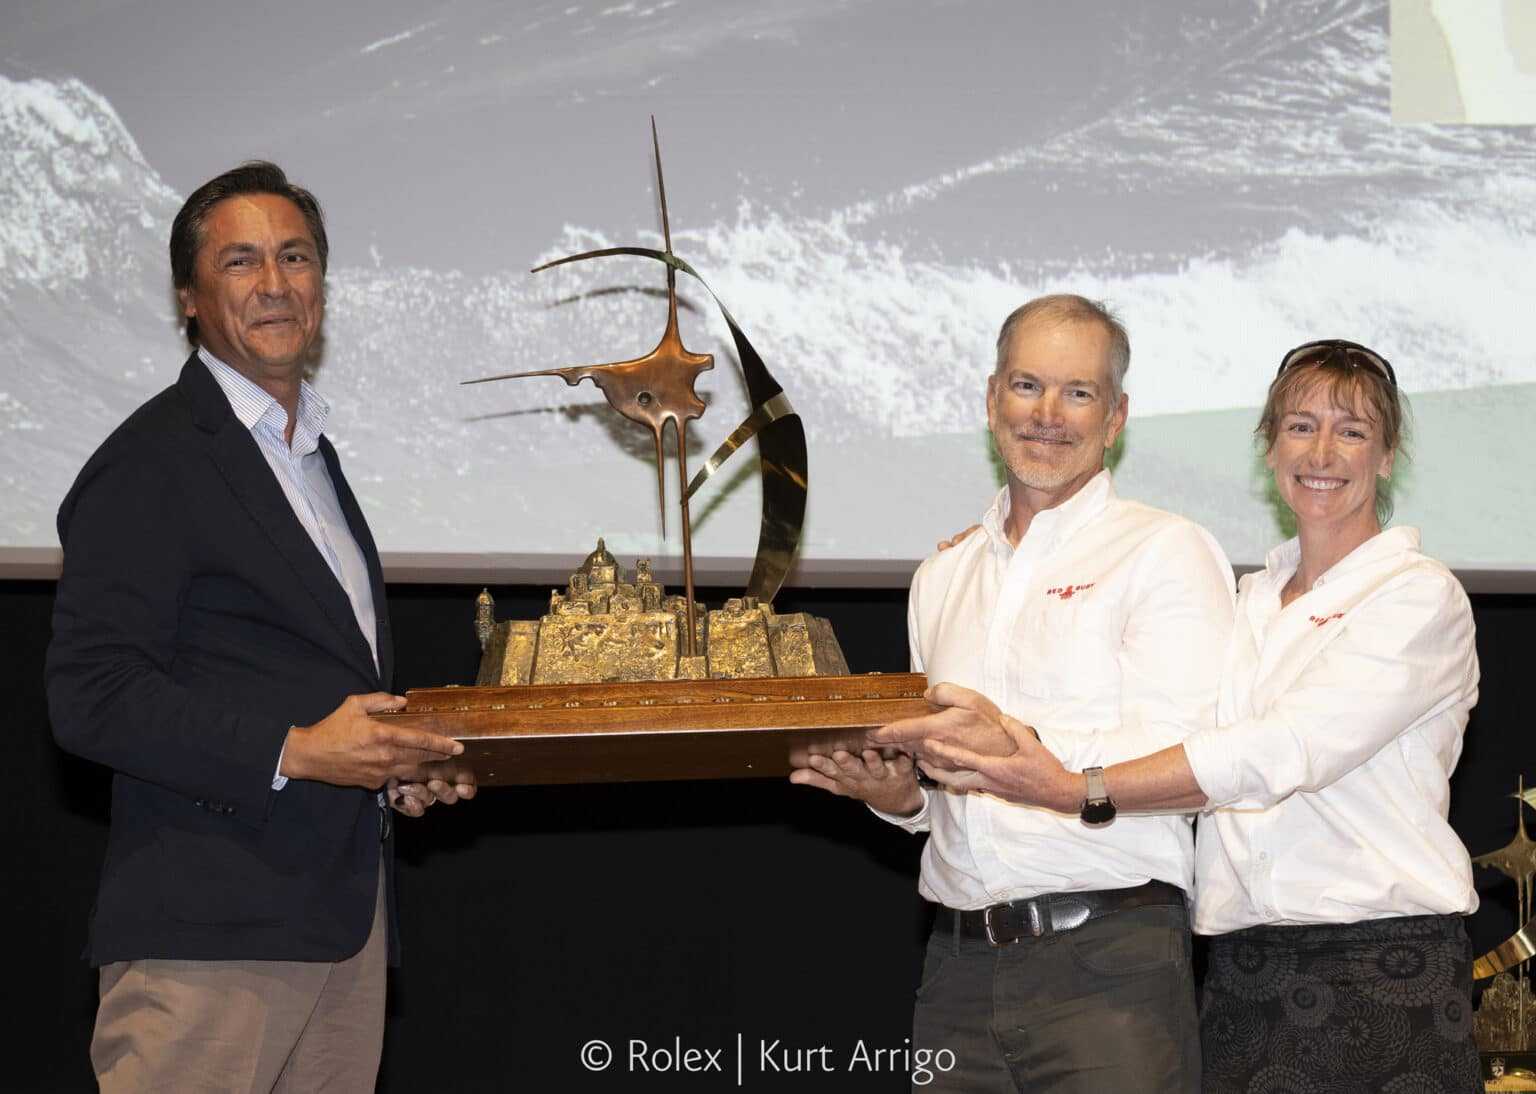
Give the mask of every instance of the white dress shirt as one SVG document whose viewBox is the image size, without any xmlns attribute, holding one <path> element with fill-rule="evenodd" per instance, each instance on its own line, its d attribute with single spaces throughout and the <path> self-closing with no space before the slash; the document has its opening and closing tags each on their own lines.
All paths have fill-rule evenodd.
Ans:
<svg viewBox="0 0 1536 1094">
<path fill-rule="evenodd" d="M 1192 769 L 1213 810 L 1199 819 L 1195 928 L 1216 935 L 1259 924 L 1344 923 L 1391 916 L 1469 913 L 1477 907 L 1468 853 L 1447 822 L 1450 774 L 1457 762 L 1479 678 L 1470 605 L 1458 581 L 1442 564 L 1421 554 L 1417 529 L 1396 526 L 1367 541 L 1318 578 L 1311 589 L 1281 609 L 1281 591 L 1300 563 L 1295 539 L 1269 553 L 1265 570 L 1244 576 L 1219 699 L 1218 727 L 1192 735 L 1183 744 Z"/>
<path fill-rule="evenodd" d="M 301 381 L 299 404 L 291 446 L 284 436 L 289 416 L 276 398 L 201 346 L 197 354 L 225 394 L 238 421 L 248 429 L 274 475 L 296 517 L 348 597 L 358 624 L 378 664 L 376 614 L 366 562 L 349 528 L 319 446 L 330 407 L 307 381 Z M 272 789 L 282 790 L 288 778 L 275 774 Z M 276 770 L 280 770 L 283 755 L 280 751 Z"/>
<path fill-rule="evenodd" d="M 982 519 L 982 531 L 924 561 L 914 577 L 908 605 L 913 670 L 984 693 L 1004 711 L 1037 728 L 1048 747 L 1068 763 L 1110 762 L 1120 754 L 1096 755 L 1100 731 L 1114 732 L 1115 746 L 1135 756 L 1180 742 L 1194 730 L 1214 723 L 1216 687 L 1233 611 L 1233 570 L 1210 534 L 1183 518 L 1117 497 L 1105 470 L 1060 506 L 1036 514 L 1015 550 L 1004 531 L 1010 498 L 1005 488 Z M 883 817 L 909 830 L 932 832 L 922 857 L 920 892 L 929 899 L 964 910 L 1051 892 L 1133 887 L 1154 879 L 1191 889 L 1193 845 L 1190 820 L 1180 816 L 1122 816 L 1105 829 L 1089 829 L 1076 817 L 1003 801 L 988 794 L 925 790 L 923 808 L 911 818 Z"/>
</svg>

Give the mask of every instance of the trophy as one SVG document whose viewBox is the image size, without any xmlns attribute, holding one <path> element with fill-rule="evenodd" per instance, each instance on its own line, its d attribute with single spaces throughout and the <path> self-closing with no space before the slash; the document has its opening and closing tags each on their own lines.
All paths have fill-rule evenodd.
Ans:
<svg viewBox="0 0 1536 1094">
<path fill-rule="evenodd" d="M 862 750 L 867 729 L 928 711 L 924 676 L 910 673 L 851 675 L 829 622 L 805 613 L 778 615 L 771 605 L 792 565 L 804 522 L 808 477 L 804 424 L 740 326 L 696 270 L 673 252 L 655 119 L 651 122 L 664 250 L 625 245 L 563 257 L 532 270 L 619 255 L 649 258 L 665 265 L 668 318 L 654 350 L 632 360 L 503 374 L 464 381 L 471 384 L 555 376 L 574 386 L 590 379 L 617 413 L 653 433 L 659 503 L 665 536 L 665 439 L 671 425 L 678 471 L 683 594 L 668 594 L 642 558 L 629 573 L 600 540 L 539 620 L 496 620 L 493 597 L 483 590 L 475 604 L 475 628 L 483 654 L 475 686 L 411 689 L 404 709 L 385 718 L 460 739 L 481 785 L 779 776 L 807 754 Z M 710 610 L 695 598 L 690 499 L 747 441 L 759 443 L 762 510 L 756 558 L 743 593 Z M 690 481 L 687 471 L 686 426 L 706 411 L 693 386 L 715 360 L 684 347 L 678 327 L 677 275 L 692 276 L 714 300 L 731 334 L 753 409 L 722 442 Z"/>
<path fill-rule="evenodd" d="M 1525 804 L 1536 805 L 1536 791 L 1525 791 L 1522 776 L 1517 786 L 1517 831 L 1512 841 L 1502 849 L 1472 858 L 1474 865 L 1498 870 L 1516 883 L 1517 920 L 1524 924 L 1513 936 L 1475 960 L 1473 967 L 1474 980 L 1492 979 L 1485 987 L 1473 1020 L 1473 1033 L 1482 1055 L 1486 1088 L 1491 1091 L 1536 1091 L 1536 1001 L 1532 994 L 1528 968 L 1531 957 L 1536 954 L 1536 922 L 1533 918 L 1533 878 L 1536 874 L 1536 843 L 1527 834 L 1524 816 Z"/>
</svg>

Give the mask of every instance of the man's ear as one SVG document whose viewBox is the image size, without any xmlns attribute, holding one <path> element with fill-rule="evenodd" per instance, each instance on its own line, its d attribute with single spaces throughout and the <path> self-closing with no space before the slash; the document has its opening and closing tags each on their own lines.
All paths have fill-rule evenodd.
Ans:
<svg viewBox="0 0 1536 1094">
<path fill-rule="evenodd" d="M 996 430 L 996 401 L 999 389 L 999 376 L 994 372 L 988 379 L 986 391 L 986 401 L 987 417 L 989 430 Z"/>
<path fill-rule="evenodd" d="M 196 314 L 195 302 L 191 287 L 177 289 L 176 294 L 184 318 L 194 318 Z"/>
<path fill-rule="evenodd" d="M 1122 393 L 1119 398 L 1118 404 L 1110 414 L 1105 437 L 1105 446 L 1106 450 L 1112 446 L 1125 427 L 1128 417 L 1128 395 Z"/>
</svg>

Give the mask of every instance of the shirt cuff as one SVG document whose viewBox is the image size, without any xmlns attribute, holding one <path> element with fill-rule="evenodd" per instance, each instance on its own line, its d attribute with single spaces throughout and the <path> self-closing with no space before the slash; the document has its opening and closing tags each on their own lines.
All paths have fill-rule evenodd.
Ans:
<svg viewBox="0 0 1536 1094">
<path fill-rule="evenodd" d="M 914 834 L 930 830 L 929 818 L 930 792 L 926 787 L 919 787 L 923 801 L 918 811 L 907 816 L 888 813 L 869 806 L 871 812 L 883 820 Z"/>
<path fill-rule="evenodd" d="M 280 750 L 278 759 L 274 771 L 274 776 L 271 785 L 273 791 L 282 791 L 289 781 L 287 777 L 280 774 L 283 759 L 286 749 L 286 739 L 283 746 Z"/>
<path fill-rule="evenodd" d="M 1240 795 L 1239 778 L 1227 733 L 1219 728 L 1206 728 L 1193 733 L 1182 742 L 1187 761 L 1201 790 L 1208 798 L 1206 809 L 1224 806 L 1238 799 Z"/>
</svg>

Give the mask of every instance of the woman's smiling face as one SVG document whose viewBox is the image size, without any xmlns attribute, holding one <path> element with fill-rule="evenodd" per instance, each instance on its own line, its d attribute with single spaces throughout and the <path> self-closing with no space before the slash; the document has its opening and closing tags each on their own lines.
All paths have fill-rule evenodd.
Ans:
<svg viewBox="0 0 1536 1094">
<path fill-rule="evenodd" d="M 1321 378 L 1300 388 L 1280 416 L 1275 440 L 1266 456 L 1266 464 L 1273 473 L 1278 491 L 1303 530 L 1343 530 L 1357 526 L 1369 536 L 1380 530 L 1376 512 L 1376 480 L 1391 473 L 1394 453 L 1385 445 L 1380 424 L 1371 417 L 1358 390 L 1344 392 Z"/>
</svg>

